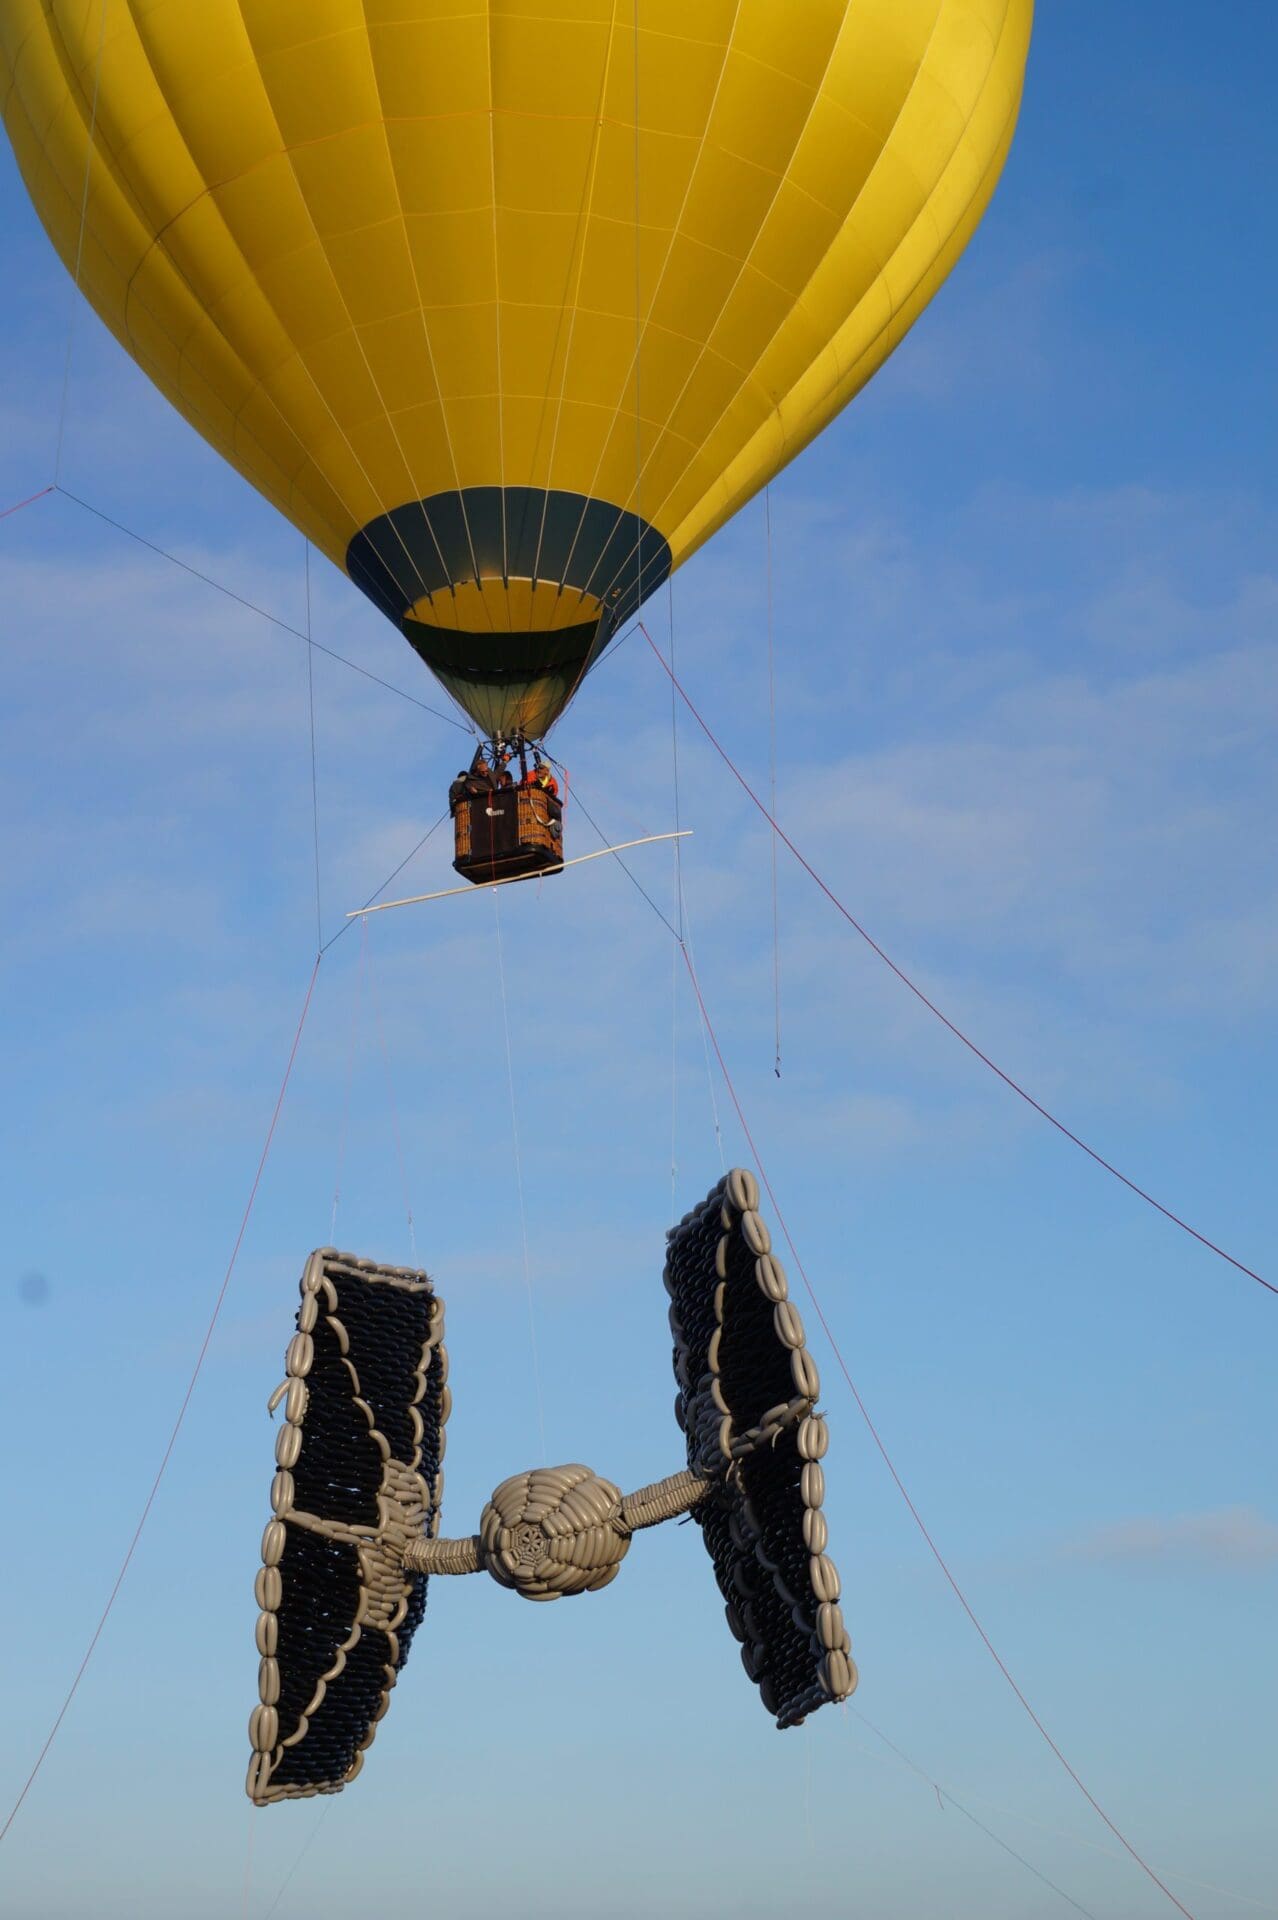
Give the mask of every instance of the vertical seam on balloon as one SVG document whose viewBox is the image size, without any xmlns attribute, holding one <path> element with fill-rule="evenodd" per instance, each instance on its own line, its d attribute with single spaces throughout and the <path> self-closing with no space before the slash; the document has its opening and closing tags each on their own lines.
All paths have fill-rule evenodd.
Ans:
<svg viewBox="0 0 1278 1920">
<path fill-rule="evenodd" d="M 289 167 L 304 211 L 321 256 L 327 268 L 354 342 L 358 350 L 414 493 L 420 498 L 420 491 L 367 355 L 336 272 L 328 255 L 296 170 L 291 149 L 285 142 L 271 95 L 263 79 L 262 91 L 280 142 L 281 154 Z M 429 597 L 429 590 L 422 573 L 380 491 L 373 483 L 340 421 L 330 405 L 329 411 L 368 482 L 373 496 L 381 504 L 383 516 L 393 531 L 424 593 Z M 234 0 L 249 48 L 254 46 L 244 10 L 244 0 Z M 324 398 L 315 377 L 306 369 L 317 391 Z M 397 581 L 402 593 L 404 583 Z"/>
<path fill-rule="evenodd" d="M 136 301 L 177 355 L 179 368 L 188 363 L 187 344 L 177 340 L 142 296 L 133 290 L 136 280 L 153 251 L 158 251 L 190 298 L 200 317 L 207 321 L 208 316 L 203 303 L 179 262 L 158 234 L 148 243 L 126 283 L 121 311 L 121 324 L 144 369 L 151 359 L 136 341 L 128 318 L 130 306 Z M 263 457 L 272 466 L 279 467 L 274 456 L 251 430 L 243 424 L 243 413 L 250 400 L 261 392 L 276 415 L 285 433 L 294 444 L 301 458 L 299 471 L 312 462 L 299 435 L 263 381 L 257 378 L 234 344 L 218 326 L 216 336 L 244 371 L 248 390 L 232 417 L 235 429 L 260 450 Z M 363 477 L 373 498 L 379 501 L 385 512 L 385 503 L 344 428 L 313 374 L 300 355 L 294 352 L 294 357 L 310 382 L 316 396 L 332 421 Z M 112 160 L 110 168 L 112 181 L 145 232 L 146 226 L 139 204 L 123 173 Z M 158 94 L 163 98 L 163 90 L 153 65 L 131 0 L 126 0 L 129 18 L 137 38 L 138 50 L 146 61 Z M 358 526 L 360 517 L 351 507 L 337 486 L 321 474 L 324 484 L 345 509 L 349 520 Z M 179 390 L 182 407 L 201 420 L 208 417 L 190 395 Z M 282 510 L 287 512 L 296 493 L 297 475 L 279 468 L 288 482 L 288 491 L 284 498 L 287 504 Z M 211 196 L 214 189 L 206 184 L 203 192 L 174 218 L 180 218 L 203 198 Z M 99 142 L 99 149 L 105 156 L 110 152 L 107 142 Z M 194 158 L 177 129 L 194 167 Z M 232 435 L 231 450 L 235 450 L 235 439 Z M 164 392 L 165 382 L 156 381 Z M 239 242 L 230 236 L 239 252 Z M 251 45 L 245 26 L 246 44 Z M 170 220 L 165 231 L 175 223 Z M 288 336 L 281 323 L 281 332 Z"/>
<path fill-rule="evenodd" d="M 654 288 L 644 326 L 645 331 L 660 293 L 679 234 L 681 221 L 687 206 L 707 144 L 708 130 L 719 98 L 734 40 L 743 0 L 737 0 L 707 117 L 688 176 L 678 213 L 672 226 L 670 239 Z M 590 484 L 583 494 L 584 505 L 565 564 L 565 576 L 584 525 L 586 508 L 594 494 L 608 446 L 622 410 L 621 400 L 614 407 L 610 424 L 602 439 L 601 448 Z M 621 385 L 623 399 L 633 371 L 633 364 L 627 368 Z"/>
<path fill-rule="evenodd" d="M 455 449 L 430 336 L 424 300 L 408 230 L 405 206 L 387 127 L 377 68 L 368 31 L 367 4 L 364 8 L 365 29 L 374 89 L 386 146 L 387 162 L 403 229 L 405 249 L 411 272 L 422 325 L 423 338 L 440 411 L 440 416 L 462 514 L 463 523 L 476 581 L 479 576 L 478 562 Z M 445 572 L 449 571 L 430 520 L 425 497 L 421 501 L 423 515 Z"/>
<path fill-rule="evenodd" d="M 490 4 L 485 10 L 486 63 L 488 82 L 488 114 L 491 196 L 495 360 L 496 382 L 496 416 L 498 439 L 499 498 L 502 545 L 502 586 L 507 587 L 509 574 L 506 496 L 501 331 L 502 325 L 499 259 L 495 122 L 495 79 L 492 8 Z M 490 612 L 490 623 L 496 628 Z"/>
<path fill-rule="evenodd" d="M 57 487 L 60 478 L 70 386 L 75 326 L 82 276 L 84 245 L 92 180 L 103 59 L 105 44 L 108 0 L 99 0 L 99 28 L 90 114 L 86 132 L 86 147 L 80 201 L 77 243 L 56 436 L 53 483 Z"/>
<path fill-rule="evenodd" d="M 80 120 L 87 139 L 89 124 L 84 110 L 88 105 L 72 55 L 60 25 L 47 10 L 42 15 L 49 54 L 63 74 L 67 100 L 80 105 Z M 99 127 L 94 148 L 110 182 L 142 234 L 146 234 L 148 224 L 138 196 L 112 150 L 110 142 Z M 125 284 L 119 311 L 119 324 L 144 373 L 154 361 L 134 338 L 128 315 L 134 297 L 133 282 L 155 243 L 149 240 Z M 136 295 L 138 305 L 173 350 L 180 368 L 186 360 L 186 346 L 178 340 L 146 301 Z M 200 315 L 205 310 L 176 260 L 163 248 L 163 256 Z M 209 418 L 191 395 L 178 387 L 179 399 L 172 402 L 201 421 Z M 269 465 L 278 467 L 278 461 L 255 435 L 245 428 L 245 434 Z M 19 100 L 31 131 L 42 146 L 48 135 L 40 135 L 24 98 L 19 91 Z M 148 59 L 132 8 L 132 0 L 125 0 L 129 18 L 144 58 Z M 242 366 L 244 362 L 219 328 L 218 337 Z M 281 413 L 280 423 L 302 452 L 301 443 Z M 70 205 L 74 206 L 73 196 L 59 176 L 55 176 Z M 58 117 L 58 106 L 51 111 L 49 126 Z M 164 379 L 156 378 L 156 384 L 164 391 Z"/>
<path fill-rule="evenodd" d="M 779 171 L 775 188 L 744 257 L 740 261 L 733 281 L 723 298 L 711 327 L 705 333 L 695 359 L 669 411 L 668 417 L 673 417 L 709 351 L 709 337 L 721 320 L 744 277 L 760 237 L 775 209 L 788 176 L 788 172 L 810 129 L 815 112 L 820 101 L 834 61 L 847 29 L 846 13 L 834 33 L 820 78 L 813 90 L 808 109 L 793 142 L 785 166 Z M 729 409 L 724 408 L 709 434 L 699 436 L 699 446 L 703 449 L 727 416 Z M 926 47 L 910 87 L 906 92 L 893 125 L 895 127 L 927 55 Z M 645 466 L 650 464 L 666 435 L 666 430 L 662 429 L 657 435 Z M 659 514 L 674 490 L 672 484 L 654 510 Z M 751 368 L 746 374 L 737 393 L 750 384 L 755 369 Z M 928 42 L 929 49 L 936 29 L 935 21 Z M 770 337 L 769 347 L 780 329 L 776 328 Z M 938 8 L 937 21 L 941 17 Z M 755 367 L 760 363 L 756 358 Z"/>
<path fill-rule="evenodd" d="M 803 297 L 815 276 L 827 260 L 832 249 L 846 229 L 862 196 L 872 180 L 893 137 L 927 63 L 928 58 L 937 33 L 944 8 L 944 3 L 939 9 L 927 42 L 910 85 L 902 99 L 892 126 L 880 147 L 878 155 L 859 191 L 855 202 L 822 255 L 813 268 L 803 289 L 793 303 L 796 308 L 802 305 Z M 899 251 L 901 247 L 913 232 L 920 221 L 930 214 L 932 203 L 940 186 L 949 172 L 962 145 L 962 136 L 971 120 L 969 116 L 950 154 L 932 187 L 928 192 L 910 226 L 886 261 L 880 263 L 879 280 Z M 1003 29 L 1000 29 L 999 34 L 991 37 L 990 54 L 986 70 L 977 99 L 978 105 L 988 86 L 997 61 L 997 57 Z M 775 328 L 761 349 L 742 384 L 747 385 L 753 380 L 759 367 L 779 336 L 784 322 Z M 728 409 L 725 408 L 704 438 L 707 442 L 717 432 L 727 417 Z M 888 320 L 875 336 L 876 341 L 895 318 L 897 313 L 906 302 L 902 302 L 898 305 L 894 304 Z M 671 486 L 661 501 L 660 507 L 664 508 L 676 488 Z M 827 350 L 834 352 L 837 360 L 837 334 L 834 340 L 830 342 Z M 774 415 L 779 413 L 780 402 L 774 402 L 769 411 Z M 1010 0 L 1005 0 L 1003 20 L 1005 26 Z M 815 363 L 815 358 L 798 378 L 802 379 Z M 755 436 L 749 435 L 741 444 L 737 453 Z M 756 433 L 762 429 L 763 421 L 759 428 L 754 429 Z M 839 378 L 843 378 L 841 369 Z M 737 457 L 735 452 L 733 458 Z"/>
<path fill-rule="evenodd" d="M 1014 88 L 1008 111 L 997 139 L 993 143 L 990 154 L 990 158 L 978 177 L 975 185 L 964 206 L 962 217 L 953 223 L 950 238 L 960 228 L 969 208 L 982 192 L 992 172 L 996 172 L 1001 164 L 1008 137 L 1008 130 L 1015 120 L 1019 104 L 1019 89 Z M 889 329 L 899 313 L 906 307 L 917 292 L 919 286 L 926 277 L 929 268 L 919 275 L 906 298 L 894 307 L 888 321 L 881 326 L 862 350 L 850 367 L 844 369 L 825 391 L 818 405 L 823 405 L 831 392 L 843 381 L 855 373 L 856 369 L 867 356 L 873 353 L 883 336 Z M 943 185 L 958 156 L 960 148 L 956 147 L 935 187 L 908 231 L 883 267 L 884 272 L 908 237 L 913 231 L 919 220 L 930 214 L 933 201 Z M 991 83 L 998 52 L 1001 48 L 1003 35 L 1000 33 L 1000 38 L 994 50 L 995 57 L 991 60 L 990 68 L 982 85 L 981 98 L 983 98 L 986 90 Z M 715 530 L 750 496 L 747 492 L 734 506 L 727 510 L 715 520 L 711 533 Z M 761 426 L 743 445 L 734 458 L 738 458 L 758 435 L 762 428 Z M 813 437 L 824 425 L 828 424 L 830 415 L 811 431 L 803 443 L 807 445 L 807 440 Z M 799 377 L 800 381 L 806 377 L 816 363 L 814 359 Z M 709 537 L 709 533 L 703 533 L 698 543 Z M 679 528 L 672 529 L 672 534 L 677 536 Z M 749 491 L 757 493 L 758 487 L 756 486 Z M 773 410 L 778 412 L 781 401 Z M 708 497 L 703 494 L 702 499 Z M 783 400 L 789 397 L 788 393 Z M 845 321 L 845 327 L 849 323 Z M 796 452 L 800 449 L 794 448 Z M 795 389 L 791 388 L 790 393 Z M 699 505 L 700 501 L 694 504 Z M 849 316 L 849 320 L 854 316 Z M 664 506 L 665 502 L 660 503 Z"/>
<path fill-rule="evenodd" d="M 577 269 L 572 289 L 569 324 L 546 471 L 546 481 L 532 577 L 535 591 L 539 571 L 550 493 L 554 483 L 554 466 L 568 383 L 568 376 L 577 319 L 601 147 L 608 86 L 611 74 L 617 19 L 617 0 L 612 0 L 607 46 L 605 50 L 586 187 L 579 205 L 577 229 L 569 264 L 568 281 L 572 283 L 574 262 Z M 539 423 L 534 459 L 544 423 L 544 416 Z M 561 576 L 558 593 L 562 595 L 564 582 Z"/>
</svg>

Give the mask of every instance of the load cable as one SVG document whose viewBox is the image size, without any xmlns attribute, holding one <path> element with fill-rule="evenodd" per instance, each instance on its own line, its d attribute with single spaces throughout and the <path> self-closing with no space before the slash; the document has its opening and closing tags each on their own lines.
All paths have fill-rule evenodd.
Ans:
<svg viewBox="0 0 1278 1920">
<path fill-rule="evenodd" d="M 0 511 L 0 520 L 10 517 L 39 500 L 59 490 L 55 485 L 51 484 Z"/>
<path fill-rule="evenodd" d="M 643 623 L 638 626 L 692 716 L 745 793 L 816 885 L 864 942 L 935 1018 L 1001 1081 L 1070 1142 L 1143 1201 L 1194 1240 L 1272 1294 L 1278 1295 L 1278 1287 L 1198 1230 L 1130 1178 L 1074 1132 L 999 1065 L 931 999 L 852 914 L 791 839 L 747 781 L 690 698 Z"/>
<path fill-rule="evenodd" d="M 56 483 L 44 491 L 58 494 L 105 524 L 229 599 L 277 629 L 311 645 L 314 649 L 458 730 L 473 734 L 475 728 L 432 706 L 330 647 L 312 639 L 301 629 L 267 610 L 64 487 Z"/>
<path fill-rule="evenodd" d="M 367 920 L 361 921 L 363 957 L 366 966 L 377 1036 L 384 1069 L 389 1111 L 401 1185 L 402 1202 L 406 1216 L 412 1267 L 417 1268 L 418 1259 L 409 1179 L 394 1084 L 393 1071 L 382 1018 L 380 1002 L 369 949 Z"/>
<path fill-rule="evenodd" d="M 310 560 L 310 543 L 307 539 L 304 544 L 305 568 L 305 603 L 310 760 L 317 952 L 322 949 L 323 937 L 321 894 L 321 875 L 314 677 L 314 652 Z"/>
<path fill-rule="evenodd" d="M 76 315 L 79 309 L 79 297 L 93 162 L 95 157 L 100 87 L 108 0 L 100 0 L 98 40 L 81 191 L 77 241 L 72 283 L 55 447 L 53 482 L 56 487 L 60 477 L 69 397 Z"/>
<path fill-rule="evenodd" d="M 774 817 L 777 809 L 777 749 L 772 519 L 769 486 L 764 487 L 766 574 L 767 669 L 769 710 L 769 787 L 771 812 Z M 772 930 L 773 940 L 774 1074 L 778 1080 L 781 1076 L 781 1012 L 779 910 L 777 834 L 775 828 L 770 837 Z M 672 674 L 671 695 L 673 704 L 677 689 Z M 673 648 L 670 666 L 675 667 Z"/>
<path fill-rule="evenodd" d="M 428 844 L 439 829 L 450 817 L 447 810 L 417 841 L 405 856 L 366 900 L 356 914 L 344 917 L 343 922 L 320 948 L 321 957 L 349 931 L 361 914 L 373 907 L 378 898 Z"/>
<path fill-rule="evenodd" d="M 1023 1692 L 981 1622 L 914 1503 L 858 1389 L 794 1241 L 756 1143 L 707 1007 L 693 960 L 685 941 L 679 944 L 701 1017 L 731 1102 L 790 1253 L 837 1364 L 861 1416 L 899 1494 L 938 1567 L 1003 1678 L 1046 1745 L 1089 1805 L 1140 1869 L 1187 1920 L 1196 1920 L 1191 1912 L 1163 1882 L 1089 1790 Z"/>
<path fill-rule="evenodd" d="M 531 1267 L 512 1043 L 499 895 L 494 887 L 492 893 L 494 912 L 495 939 L 502 1008 L 516 1186 L 521 1235 L 523 1270 L 528 1316 L 531 1360 L 543 1465 L 547 1464 L 547 1452 L 544 1407 Z"/>
<path fill-rule="evenodd" d="M 932 1789 L 943 1811 L 946 1805 L 950 1805 L 987 1838 L 1087 1920 L 1097 1920 L 1094 1915 L 976 1816 L 947 1789 L 922 1768 L 859 1710 L 854 1707 L 850 1710 L 860 1722 L 907 1767 Z"/>
<path fill-rule="evenodd" d="M 216 1296 L 197 1356 L 156 1472 L 128 1546 L 83 1657 L 35 1761 L 0 1830 L 0 1844 L 7 1836 L 41 1769 L 77 1693 L 128 1572 L 168 1468 L 215 1333 L 253 1209 L 299 1049 L 321 963 L 318 955 L 313 965 L 280 1087 L 223 1280 Z"/>
<path fill-rule="evenodd" d="M 787 1245 L 840 1370 L 875 1445 L 897 1489 L 928 1548 L 990 1656 L 1037 1731 L 1080 1792 L 1137 1865 L 1187 1920 L 1195 1918 L 1157 1875 L 1098 1802 L 1047 1729 L 1002 1658 L 940 1550 L 907 1489 L 855 1383 L 794 1242 L 752 1134 L 707 1009 L 694 966 L 685 948 L 684 960 L 727 1090 Z"/>
</svg>

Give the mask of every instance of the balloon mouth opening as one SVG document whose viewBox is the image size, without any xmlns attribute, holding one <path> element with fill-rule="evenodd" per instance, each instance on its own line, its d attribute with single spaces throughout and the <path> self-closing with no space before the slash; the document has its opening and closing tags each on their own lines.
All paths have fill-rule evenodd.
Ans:
<svg viewBox="0 0 1278 1920">
<path fill-rule="evenodd" d="M 403 615 L 404 626 L 497 637 L 563 633 L 597 628 L 605 612 L 604 602 L 594 594 L 552 581 L 494 576 L 464 581 L 419 597 Z"/>
</svg>

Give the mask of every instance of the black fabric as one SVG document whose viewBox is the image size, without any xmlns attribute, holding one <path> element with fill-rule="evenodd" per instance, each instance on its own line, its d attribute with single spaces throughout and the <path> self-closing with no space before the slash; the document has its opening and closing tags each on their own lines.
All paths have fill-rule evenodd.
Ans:
<svg viewBox="0 0 1278 1920">
<path fill-rule="evenodd" d="M 744 1630 L 747 1672 L 762 1689 L 780 1727 L 792 1726 L 830 1699 L 819 1678 L 821 1651 L 815 1632 L 817 1606 L 803 1534 L 802 1464 L 793 1425 L 748 1453 L 730 1468 L 719 1438 L 723 1415 L 712 1396 L 709 1342 L 722 1321 L 717 1354 L 719 1391 L 729 1410 L 732 1439 L 759 1425 L 764 1414 L 795 1397 L 789 1352 L 775 1334 L 772 1305 L 757 1284 L 754 1260 L 737 1224 L 729 1231 L 725 1281 L 719 1282 L 715 1262 L 723 1227 L 724 1182 L 720 1182 L 694 1212 L 669 1235 L 665 1277 L 676 1344 L 677 1416 L 686 1438 L 689 1467 L 721 1478 L 719 1486 L 694 1509 L 721 1594 Z M 722 1286 L 721 1313 L 716 1310 L 716 1292 Z"/>
<path fill-rule="evenodd" d="M 426 1485 L 428 1525 L 441 1456 L 444 1388 L 439 1348 L 430 1347 L 425 1393 L 418 1402 L 418 1371 L 431 1330 L 433 1293 L 391 1284 L 326 1259 L 325 1272 L 337 1289 L 337 1307 L 329 1312 L 321 1296 L 299 1457 L 294 1470 L 294 1509 L 320 1520 L 376 1528 L 383 1462 L 358 1393 L 395 1458 L 419 1472 Z M 404 1663 L 426 1608 L 427 1576 L 406 1575 L 407 1607 L 393 1647 L 388 1633 L 365 1624 L 349 1646 L 360 1601 L 361 1576 L 356 1544 L 328 1538 L 286 1514 L 278 1621 L 279 1721 L 281 1743 L 295 1735 L 322 1679 L 326 1690 L 296 1745 L 285 1745 L 270 1784 L 281 1788 L 334 1787 L 347 1775 L 383 1708 L 384 1695 Z M 420 1448 L 413 1435 L 413 1404 L 423 1422 Z M 340 1322 L 349 1346 L 345 1356 L 331 1319 Z M 344 1648 L 341 1672 L 332 1672 Z"/>
<path fill-rule="evenodd" d="M 420 649 L 437 649 L 443 666 L 455 655 L 463 664 L 449 668 L 482 678 L 527 676 L 578 659 L 605 640 L 669 574 L 672 559 L 668 543 L 654 527 L 632 512 L 573 492 L 524 487 L 474 487 L 407 502 L 369 522 L 349 543 L 344 563 L 351 579 Z M 592 596 L 605 608 L 600 625 L 521 635 L 484 632 L 466 636 L 471 645 L 459 648 L 456 633 L 403 620 L 409 609 L 421 599 L 468 582 L 492 578 L 534 579 Z M 475 648 L 482 646 L 491 665 L 480 666 Z"/>
</svg>

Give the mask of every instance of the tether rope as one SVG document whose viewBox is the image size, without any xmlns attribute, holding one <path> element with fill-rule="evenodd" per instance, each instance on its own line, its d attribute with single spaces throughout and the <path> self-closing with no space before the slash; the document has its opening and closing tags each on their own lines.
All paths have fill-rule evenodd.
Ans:
<svg viewBox="0 0 1278 1920">
<path fill-rule="evenodd" d="M 353 997 L 351 1027 L 348 1045 L 347 1061 L 331 1213 L 330 1242 L 337 1246 L 337 1225 L 347 1145 L 357 1049 L 360 1010 L 363 997 L 366 954 L 366 946 L 361 943 L 355 990 Z"/>
<path fill-rule="evenodd" d="M 42 1767 L 76 1695 L 127 1574 L 167 1470 L 216 1330 L 257 1195 L 297 1056 L 321 963 L 318 956 L 314 963 L 264 1143 L 230 1257 L 189 1380 L 156 1473 L 117 1574 L 78 1669 L 36 1759 L 0 1830 L 0 1844 L 4 1841 Z"/>
<path fill-rule="evenodd" d="M 851 927 L 908 990 L 991 1072 L 1055 1129 L 1103 1169 L 1170 1222 L 1228 1264 L 1272 1294 L 1278 1295 L 1278 1287 L 1206 1236 L 1122 1172 L 1045 1107 L 971 1039 L 886 952 L 840 900 L 791 839 L 747 781 L 698 710 L 643 623 L 637 625 L 694 719 L 745 793 L 813 881 Z"/>
<path fill-rule="evenodd" d="M 314 680 L 313 664 L 314 650 L 310 564 L 310 542 L 308 538 L 304 542 L 305 568 L 305 599 L 307 676 L 314 868 L 316 932 L 317 953 L 322 950 L 323 934 L 321 895 L 321 876 Z"/>
<path fill-rule="evenodd" d="M 69 394 L 76 318 L 79 306 L 79 294 L 83 262 L 83 255 L 95 144 L 108 0 L 100 0 L 99 33 L 84 164 L 76 253 L 74 266 L 55 447 L 53 480 L 55 487 L 60 479 Z"/>
<path fill-rule="evenodd" d="M 29 496 L 0 511 L 0 520 L 10 517 L 39 500 L 59 490 L 56 485 L 51 483 Z"/>
<path fill-rule="evenodd" d="M 492 896 L 494 905 L 496 948 L 502 1008 L 517 1196 L 521 1234 L 523 1269 L 528 1315 L 531 1358 L 543 1465 L 547 1460 L 547 1452 L 543 1396 L 530 1257 L 513 1057 L 499 896 L 494 888 Z"/>
<path fill-rule="evenodd" d="M 908 1768 L 931 1788 L 941 1806 L 950 1805 L 991 1841 L 1056 1895 L 1087 1920 L 1097 1920 L 1095 1916 L 980 1819 L 898 1746 L 858 1709 L 852 1707 L 850 1712 Z"/>
<path fill-rule="evenodd" d="M 308 1836 L 299 1850 L 278 1889 L 271 1905 L 263 1916 L 263 1920 L 272 1920 L 280 1905 L 286 1892 L 334 1805 L 333 1799 L 329 1799 L 325 1803 Z"/>
<path fill-rule="evenodd" d="M 678 910 L 683 932 L 676 927 L 657 904 L 630 867 L 617 855 L 616 862 L 653 912 L 666 928 L 674 940 L 676 957 L 685 944 L 695 953 L 690 917 L 683 880 L 682 867 L 678 869 Z M 722 1171 L 726 1172 L 726 1158 L 707 1036 L 703 1024 L 701 1028 L 714 1133 Z M 608 837 L 581 800 L 579 782 L 573 788 L 574 802 L 604 846 L 612 848 Z M 562 764 L 552 760 L 552 764 L 558 767 Z"/>
<path fill-rule="evenodd" d="M 769 710 L 769 786 L 771 811 L 774 817 L 777 809 L 777 747 L 772 519 L 769 486 L 764 487 L 766 578 L 767 671 Z M 775 829 L 770 837 L 772 929 L 773 938 L 774 1072 L 776 1078 L 781 1078 L 781 1014 L 779 912 L 777 836 Z M 671 692 L 672 704 L 676 697 L 677 689 L 672 677 Z M 672 647 L 671 666 L 676 664 Z"/>
<path fill-rule="evenodd" d="M 685 963 L 727 1090 L 783 1235 L 838 1366 L 875 1445 L 897 1489 L 928 1548 L 990 1656 L 1037 1731 L 1085 1799 L 1148 1878 L 1188 1920 L 1195 1918 L 1157 1875 L 1098 1802 L 1054 1740 L 1001 1657 L 940 1550 L 909 1493 L 853 1379 L 791 1235 L 739 1099 L 705 1003 L 692 959 L 684 948 Z"/>
<path fill-rule="evenodd" d="M 442 825 L 451 817 L 447 810 L 417 841 L 411 849 L 361 906 L 359 912 L 372 907 L 379 897 L 428 844 Z M 342 923 L 320 948 L 321 957 L 357 923 L 357 916 L 349 918 L 344 917 Z"/>
<path fill-rule="evenodd" d="M 1196 1920 L 1188 1908 L 1173 1894 L 1094 1797 L 1045 1726 L 997 1650 L 941 1552 L 908 1491 L 859 1392 L 792 1237 L 744 1111 L 707 1007 L 694 963 L 686 942 L 679 945 L 702 1019 L 728 1093 L 783 1236 L 838 1367 L 885 1466 L 926 1545 L 997 1668 L 1038 1733 L 1086 1801 L 1141 1870 L 1187 1920 Z"/>
<path fill-rule="evenodd" d="M 254 1817 L 259 1809 L 250 1804 L 248 1830 L 247 1834 L 241 1905 L 242 1920 L 248 1920 L 249 1908 L 253 1882 L 253 1862 L 255 1831 Z"/>
<path fill-rule="evenodd" d="M 401 1183 L 402 1199 L 406 1215 L 412 1266 L 417 1268 L 418 1262 L 409 1181 L 394 1085 L 393 1072 L 382 1019 L 380 1000 L 369 947 L 367 920 L 361 923 L 363 947 L 378 1040 L 383 1063 L 391 1122 Z"/>
<path fill-rule="evenodd" d="M 56 493 L 109 526 L 281 631 L 303 641 L 309 641 L 304 631 L 247 598 L 57 483 L 43 491 Z M 474 733 L 473 727 L 432 706 L 323 643 L 311 640 L 307 643 L 319 652 L 460 731 Z"/>
</svg>

